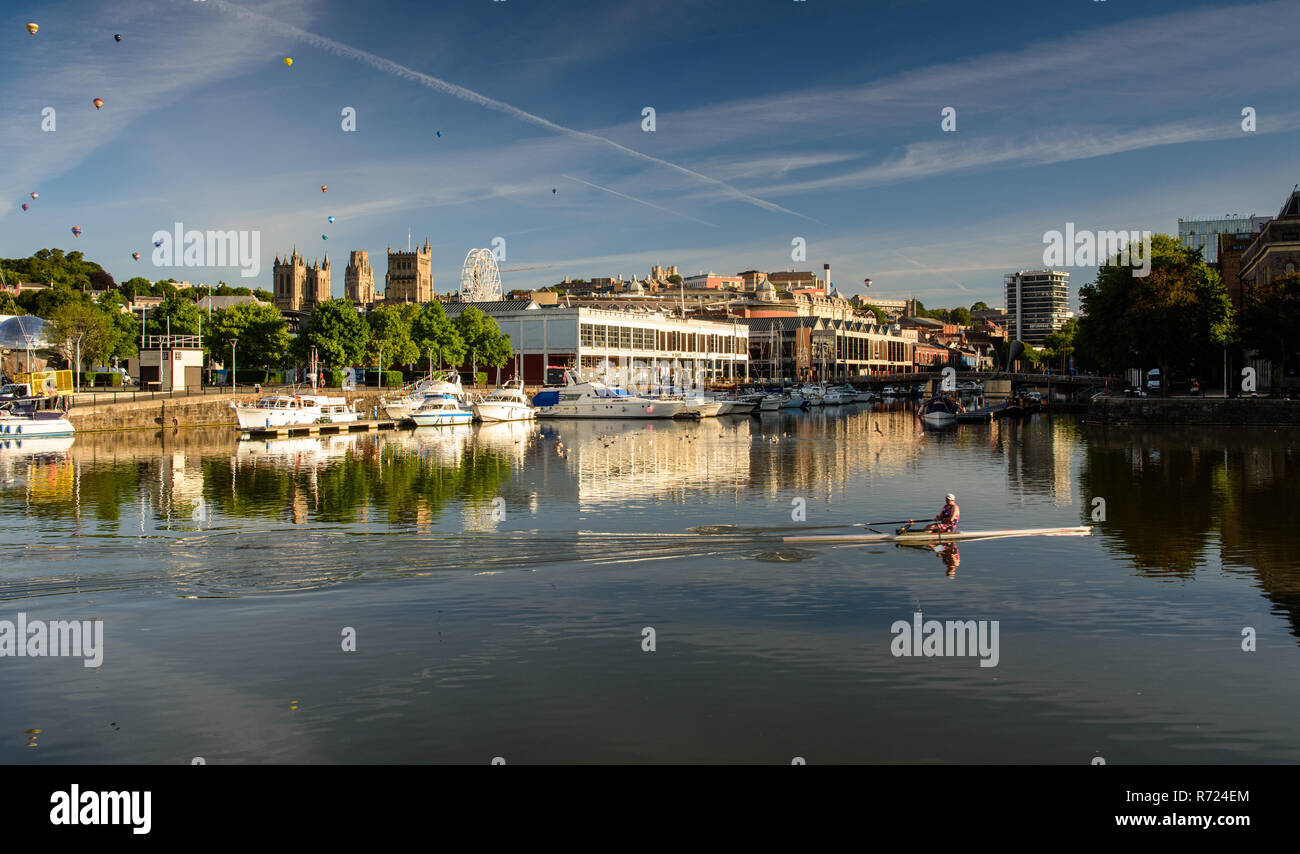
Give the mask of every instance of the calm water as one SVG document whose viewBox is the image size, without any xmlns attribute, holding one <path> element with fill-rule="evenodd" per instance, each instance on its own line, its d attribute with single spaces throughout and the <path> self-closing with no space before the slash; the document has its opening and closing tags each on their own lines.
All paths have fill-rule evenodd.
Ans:
<svg viewBox="0 0 1300 854">
<path fill-rule="evenodd" d="M 911 412 L 855 408 L 682 423 L 572 422 L 444 428 L 384 435 L 237 443 L 228 430 L 79 435 L 72 444 L 0 450 L 0 620 L 102 619 L 106 650 L 98 670 L 74 658 L 0 658 L 0 763 L 379 762 L 713 762 L 1088 763 L 1300 762 L 1300 527 L 1290 521 L 1300 463 L 1285 431 L 1094 430 L 1068 418 L 919 432 Z M 964 543 L 957 562 L 920 548 L 782 545 L 790 529 L 936 513 L 947 491 L 958 494 L 965 529 L 1090 525 L 1094 498 L 1104 498 L 1106 517 L 1092 538 L 1043 538 Z M 926 618 L 1000 621 L 999 664 L 985 669 L 972 657 L 893 657 L 890 625 L 920 609 Z M 1243 627 L 1257 632 L 1257 651 L 1241 651 Z M 343 627 L 356 629 L 356 652 L 341 650 Z M 654 628 L 656 650 L 642 651 L 643 627 Z M 806 501 L 806 522 L 791 521 L 794 500 Z"/>
</svg>

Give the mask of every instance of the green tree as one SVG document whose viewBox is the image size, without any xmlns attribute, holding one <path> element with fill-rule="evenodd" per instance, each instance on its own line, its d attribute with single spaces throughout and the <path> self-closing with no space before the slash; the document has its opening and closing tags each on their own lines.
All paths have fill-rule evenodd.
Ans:
<svg viewBox="0 0 1300 854">
<path fill-rule="evenodd" d="M 272 306 L 261 303 L 244 303 L 214 312 L 211 323 L 205 327 L 204 343 L 210 357 L 224 362 L 231 352 L 231 344 L 236 338 L 236 366 L 273 369 L 282 365 L 292 343 L 285 317 Z"/>
<path fill-rule="evenodd" d="M 22 308 L 10 294 L 6 292 L 0 292 L 0 315 L 21 315 L 26 313 Z"/>
<path fill-rule="evenodd" d="M 454 324 L 468 350 L 472 368 L 476 373 L 478 364 L 499 367 L 509 361 L 512 352 L 509 337 L 503 334 L 495 320 L 489 317 L 476 307 L 469 306 L 455 319 Z"/>
<path fill-rule="evenodd" d="M 958 307 L 949 311 L 949 318 L 951 322 L 963 326 L 970 326 L 971 322 L 970 310 L 962 307 Z"/>
<path fill-rule="evenodd" d="M 50 337 L 69 365 L 73 365 L 76 370 L 82 370 L 83 366 L 103 359 L 108 354 L 112 344 L 112 334 L 107 314 L 89 303 L 75 302 L 62 305 L 49 320 Z"/>
<path fill-rule="evenodd" d="M 437 365 L 459 365 L 464 361 L 467 350 L 465 342 L 447 315 L 441 303 L 435 301 L 422 305 L 413 322 L 412 331 L 412 338 L 421 355 L 432 354 Z"/>
<path fill-rule="evenodd" d="M 104 313 L 109 324 L 110 341 L 106 359 L 117 357 L 122 360 L 135 357 L 139 350 L 140 324 L 138 317 L 128 310 L 129 300 L 118 291 L 108 291 L 99 298 L 98 307 Z"/>
<path fill-rule="evenodd" d="M 1222 348 L 1235 332 L 1232 306 L 1218 273 L 1207 265 L 1197 252 L 1181 245 L 1176 238 L 1161 234 L 1153 237 L 1149 275 L 1135 277 L 1133 268 L 1113 263 L 1113 259 L 1099 269 L 1096 281 L 1079 289 L 1085 316 L 1080 319 L 1075 335 L 1075 344 L 1080 362 L 1110 372 L 1121 372 L 1124 368 L 1158 366 L 1163 376 L 1169 378 L 1171 365 L 1189 366 L 1197 364 Z M 1168 394 L 1169 382 L 1162 383 L 1162 393 Z"/>
<path fill-rule="evenodd" d="M 198 335 L 204 318 L 195 302 L 177 293 L 174 288 L 172 293 L 164 298 L 160 304 L 149 311 L 147 317 L 146 334 L 159 336 L 167 334 L 178 335 Z"/>
<path fill-rule="evenodd" d="M 870 303 L 865 303 L 861 306 L 862 310 L 871 312 L 874 315 L 876 323 L 881 325 L 886 324 L 887 316 L 883 309 Z"/>
<path fill-rule="evenodd" d="M 1044 341 L 1043 356 L 1046 363 L 1054 368 L 1065 370 L 1068 366 L 1068 359 L 1075 354 L 1075 339 L 1079 321 L 1075 318 L 1069 318 L 1060 329 L 1047 335 Z"/>
<path fill-rule="evenodd" d="M 351 301 L 343 299 L 335 299 L 316 304 L 301 330 L 292 350 L 293 354 L 303 362 L 309 361 L 312 346 L 316 348 L 317 354 L 327 367 L 340 369 L 361 363 L 364 358 L 369 338 L 370 330 L 366 322 L 357 312 Z"/>
<path fill-rule="evenodd" d="M 390 365 L 410 364 L 419 359 L 421 351 L 412 338 L 412 315 L 418 316 L 420 306 L 416 304 L 396 305 L 385 304 L 378 307 L 365 318 L 369 328 L 369 340 L 366 350 L 366 362 L 375 364 L 381 371 Z M 379 363 L 382 356 L 383 364 Z"/>
<path fill-rule="evenodd" d="M 134 301 L 137 296 L 142 295 L 148 295 L 152 289 L 152 285 L 146 278 L 137 276 L 130 279 L 120 284 L 118 290 L 129 302 Z"/>
<path fill-rule="evenodd" d="M 978 301 L 969 308 L 971 312 L 987 310 L 988 308 L 987 304 L 982 301 Z"/>
<path fill-rule="evenodd" d="M 1279 393 L 1282 374 L 1287 364 L 1300 348 L 1300 273 L 1292 273 L 1281 277 L 1270 283 L 1249 289 L 1243 303 L 1241 315 L 1241 341 L 1247 348 L 1257 348 L 1277 366 L 1271 373 L 1271 391 L 1275 396 Z"/>
</svg>

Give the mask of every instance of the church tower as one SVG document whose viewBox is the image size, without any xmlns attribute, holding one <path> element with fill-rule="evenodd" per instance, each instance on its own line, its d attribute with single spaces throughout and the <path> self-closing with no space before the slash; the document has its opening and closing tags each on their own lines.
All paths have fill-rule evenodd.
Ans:
<svg viewBox="0 0 1300 854">
<path fill-rule="evenodd" d="M 306 269 L 301 307 L 301 311 L 310 311 L 316 304 L 328 301 L 331 297 L 331 270 L 327 252 L 321 264 L 313 263 Z"/>
<path fill-rule="evenodd" d="M 388 246 L 388 268 L 385 280 L 385 301 L 392 303 L 423 303 L 432 301 L 434 297 L 431 269 L 431 250 L 427 237 L 424 246 L 413 252 L 394 251 Z"/>
<path fill-rule="evenodd" d="M 350 254 L 348 263 L 345 269 L 345 298 L 363 307 L 376 302 L 374 276 L 373 269 L 368 259 L 368 251 L 353 251 Z"/>
<path fill-rule="evenodd" d="M 295 245 L 292 255 L 282 260 L 276 255 L 273 266 L 273 278 L 274 286 L 273 295 L 275 307 L 282 311 L 300 311 L 304 298 L 304 287 L 306 283 L 306 269 L 305 260 L 297 253 Z"/>
</svg>

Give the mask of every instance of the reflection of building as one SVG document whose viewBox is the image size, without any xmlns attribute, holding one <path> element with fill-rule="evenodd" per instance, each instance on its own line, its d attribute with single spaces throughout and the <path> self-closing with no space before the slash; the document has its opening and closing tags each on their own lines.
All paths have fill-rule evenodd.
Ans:
<svg viewBox="0 0 1300 854">
<path fill-rule="evenodd" d="M 1069 271 L 1047 269 L 1009 273 L 1004 276 L 1009 333 L 1012 338 L 1034 346 L 1041 346 L 1048 335 L 1060 329 L 1069 315 Z"/>
</svg>

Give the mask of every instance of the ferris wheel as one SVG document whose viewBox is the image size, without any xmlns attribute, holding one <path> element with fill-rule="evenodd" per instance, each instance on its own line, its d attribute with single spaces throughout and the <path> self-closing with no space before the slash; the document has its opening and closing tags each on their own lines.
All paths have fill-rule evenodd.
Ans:
<svg viewBox="0 0 1300 854">
<path fill-rule="evenodd" d="M 477 302 L 500 301 L 502 297 L 502 292 L 499 269 L 493 252 L 488 249 L 472 249 L 465 258 L 461 273 L 461 300 L 465 302 Z"/>
</svg>

